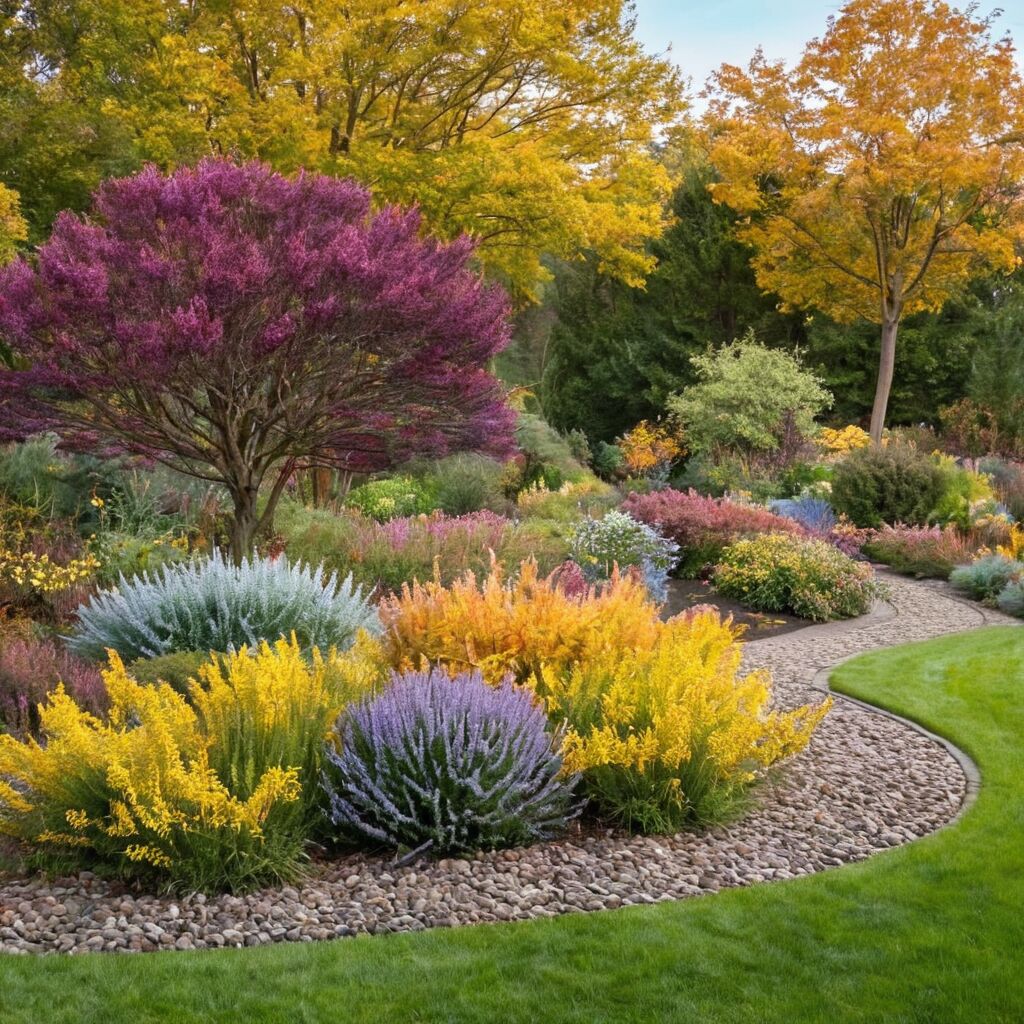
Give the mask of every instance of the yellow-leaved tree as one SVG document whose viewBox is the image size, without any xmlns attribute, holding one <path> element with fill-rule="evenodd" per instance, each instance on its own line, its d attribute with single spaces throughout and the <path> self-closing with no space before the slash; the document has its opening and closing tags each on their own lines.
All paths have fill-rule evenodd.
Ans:
<svg viewBox="0 0 1024 1024">
<path fill-rule="evenodd" d="M 0 265 L 9 261 L 15 257 L 17 243 L 26 239 L 27 235 L 27 226 L 21 214 L 17 194 L 0 183 Z"/>
<path fill-rule="evenodd" d="M 130 140 L 130 159 L 171 167 L 213 153 L 260 157 L 286 173 L 303 166 L 355 177 L 372 187 L 378 201 L 418 202 L 431 231 L 449 237 L 467 230 L 480 239 L 480 262 L 521 295 L 529 295 L 546 276 L 542 255 L 572 258 L 583 252 L 596 254 L 605 272 L 639 285 L 653 262 L 644 244 L 662 228 L 669 178 L 652 151 L 658 132 L 682 111 L 682 86 L 672 64 L 645 52 L 636 40 L 628 0 L 577 0 L 561 5 L 535 0 L 320 0 L 316 3 L 245 0 L 228 4 L 217 0 L 77 0 L 70 20 L 65 5 L 28 0 L 18 5 L 11 37 L 21 39 L 13 61 L 29 75 L 43 105 L 73 96 L 78 117 L 89 115 L 107 134 Z M 68 144 L 58 132 L 47 145 Z"/>
<path fill-rule="evenodd" d="M 865 319 L 880 325 L 880 360 L 871 423 L 872 441 L 880 442 L 892 383 L 897 332 L 902 317 L 919 310 L 937 310 L 979 271 L 1015 267 L 1024 205 L 1024 87 L 1009 37 L 994 38 L 992 19 L 977 17 L 973 5 L 961 11 L 937 0 L 849 0 L 791 70 L 758 52 L 745 70 L 725 64 L 711 79 L 706 123 L 712 159 L 722 178 L 711 187 L 715 198 L 747 216 L 740 229 L 741 238 L 755 247 L 754 267 L 760 287 L 778 294 L 789 308 L 815 308 L 840 321 Z"/>
</svg>

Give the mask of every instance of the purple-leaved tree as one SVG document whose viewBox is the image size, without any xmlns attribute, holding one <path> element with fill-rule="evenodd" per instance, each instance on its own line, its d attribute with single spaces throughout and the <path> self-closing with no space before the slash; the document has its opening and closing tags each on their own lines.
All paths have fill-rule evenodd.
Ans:
<svg viewBox="0 0 1024 1024">
<path fill-rule="evenodd" d="M 18 356 L 19 369 L 0 368 L 0 438 L 17 439 L 48 429 L 59 433 L 69 448 L 144 456 L 195 477 L 221 482 L 235 505 L 230 554 L 237 560 L 250 551 L 257 531 L 270 521 L 287 481 L 298 465 L 360 471 L 384 468 L 412 455 L 477 449 L 500 455 L 510 450 L 513 415 L 486 364 L 509 340 L 507 300 L 500 289 L 485 284 L 468 265 L 474 244 L 467 237 L 445 244 L 422 237 L 417 213 L 388 208 L 372 213 L 368 191 L 350 181 L 308 174 L 289 179 L 260 164 L 210 160 L 165 176 L 153 168 L 100 186 L 88 220 L 64 213 L 34 261 L 21 260 L 0 269 L 0 336 Z"/>
</svg>

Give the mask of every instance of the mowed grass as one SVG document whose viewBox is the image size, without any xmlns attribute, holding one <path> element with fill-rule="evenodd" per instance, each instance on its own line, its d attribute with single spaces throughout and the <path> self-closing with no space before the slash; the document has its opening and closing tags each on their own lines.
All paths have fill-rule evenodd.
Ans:
<svg viewBox="0 0 1024 1024">
<path fill-rule="evenodd" d="M 793 882 L 766 885 L 683 902 L 527 923 L 238 951 L 70 958 L 0 958 L 0 1020 L 1 1024 L 115 1022 L 247 1022 L 251 1024 L 367 1021 L 500 1022 L 843 1022 L 1017 1024 L 1024 1019 L 1024 630 L 1002 627 L 862 656 L 835 672 L 834 687 L 917 720 L 968 750 L 983 771 L 982 795 L 956 827 L 864 863 Z"/>
</svg>

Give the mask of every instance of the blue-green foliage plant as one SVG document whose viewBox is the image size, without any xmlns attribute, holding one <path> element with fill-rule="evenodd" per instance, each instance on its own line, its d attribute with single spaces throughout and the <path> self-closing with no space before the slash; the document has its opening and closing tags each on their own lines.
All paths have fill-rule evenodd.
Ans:
<svg viewBox="0 0 1024 1024">
<path fill-rule="evenodd" d="M 323 568 L 289 563 L 285 557 L 274 559 L 253 557 L 236 566 L 216 553 L 206 561 L 164 566 L 159 572 L 127 580 L 122 576 L 117 587 L 102 591 L 79 609 L 77 628 L 69 640 L 70 649 L 83 656 L 100 659 L 108 648 L 117 652 L 126 662 L 182 651 L 229 651 L 294 634 L 302 647 L 348 648 L 362 628 L 375 633 L 380 625 L 375 611 L 349 576 L 340 582 L 335 574 L 326 577 Z"/>
<path fill-rule="evenodd" d="M 949 579 L 954 588 L 977 600 L 985 602 L 994 602 L 1007 585 L 1020 578 L 1024 570 L 1024 564 L 1006 556 L 998 554 L 993 554 L 981 558 L 971 563 L 956 567 L 951 573 Z"/>
<path fill-rule="evenodd" d="M 1024 580 L 1018 578 L 1008 583 L 999 594 L 996 602 L 999 608 L 1006 613 L 1019 618 L 1024 618 Z"/>
<path fill-rule="evenodd" d="M 678 545 L 664 537 L 652 527 L 640 522 L 627 513 L 613 509 L 600 518 L 586 518 L 577 523 L 570 536 L 570 558 L 579 564 L 588 582 L 593 583 L 609 579 L 616 564 L 621 572 L 634 567 L 640 570 L 651 596 L 658 602 L 667 599 L 667 581 L 678 560 Z"/>
</svg>

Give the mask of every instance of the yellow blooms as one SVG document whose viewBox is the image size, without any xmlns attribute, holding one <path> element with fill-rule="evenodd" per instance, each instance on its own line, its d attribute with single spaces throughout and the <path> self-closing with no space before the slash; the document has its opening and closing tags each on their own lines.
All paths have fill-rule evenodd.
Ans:
<svg viewBox="0 0 1024 1024">
<path fill-rule="evenodd" d="M 546 701 L 551 716 L 568 723 L 563 745 L 565 771 L 582 773 L 591 795 L 605 813 L 627 825 L 660 831 L 675 829 L 689 821 L 712 817 L 756 777 L 757 771 L 803 749 L 832 702 L 787 712 L 768 710 L 771 702 L 770 676 L 762 670 L 740 675 L 740 649 L 735 628 L 711 611 L 673 619 L 663 625 L 655 643 L 650 648 L 600 652 L 593 660 L 547 682 Z"/>
<path fill-rule="evenodd" d="M 644 476 L 663 467 L 667 467 L 686 453 L 679 430 L 664 424 L 653 424 L 644 419 L 620 438 L 617 443 L 631 472 L 637 475 Z"/>
<path fill-rule="evenodd" d="M 1006 543 L 997 546 L 996 550 L 998 554 L 1016 561 L 1024 561 L 1024 527 L 1014 523 L 1010 528 Z"/>
<path fill-rule="evenodd" d="M 663 623 L 641 584 L 618 577 L 604 588 L 569 597 L 548 578 L 539 578 L 535 563 L 526 562 L 515 580 L 507 583 L 498 567 L 481 584 L 470 574 L 447 589 L 435 583 L 413 585 L 382 605 L 388 655 L 399 670 L 438 662 L 453 672 L 476 667 L 493 683 L 509 674 L 533 688 L 554 723 L 562 728 L 565 771 L 582 774 L 587 793 L 607 815 L 640 830 L 671 831 L 688 822 L 713 818 L 765 767 L 803 748 L 831 703 L 790 712 L 770 711 L 771 695 L 768 673 L 739 674 L 738 630 L 714 612 L 692 613 Z"/>
<path fill-rule="evenodd" d="M 815 438 L 817 445 L 830 455 L 842 455 L 854 450 L 870 446 L 870 436 L 867 431 L 856 425 L 851 424 L 840 429 L 824 427 L 820 429 Z"/>
<path fill-rule="evenodd" d="M 84 712 L 60 687 L 39 711 L 45 744 L 0 735 L 0 830 L 41 847 L 80 848 L 117 866 L 142 865 L 196 888 L 232 888 L 293 875 L 301 852 L 322 743 L 341 705 L 357 691 L 369 692 L 384 676 L 381 647 L 363 636 L 351 655 L 332 652 L 307 663 L 294 639 L 211 660 L 190 687 L 190 701 L 166 684 L 146 685 L 134 681 L 113 651 L 104 678 L 112 706 L 106 721 Z"/>
<path fill-rule="evenodd" d="M 73 559 L 62 565 L 53 562 L 47 554 L 37 554 L 31 551 L 20 552 L 0 544 L 0 582 L 5 582 L 29 589 L 40 594 L 55 594 L 68 589 L 91 578 L 101 564 L 91 553 L 80 559 Z"/>
</svg>

